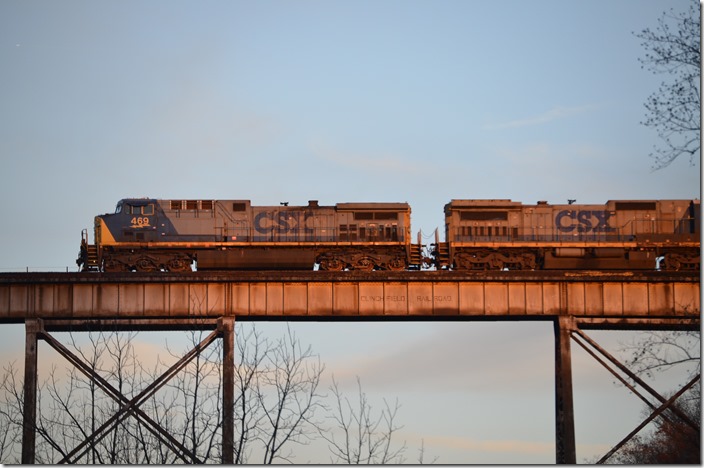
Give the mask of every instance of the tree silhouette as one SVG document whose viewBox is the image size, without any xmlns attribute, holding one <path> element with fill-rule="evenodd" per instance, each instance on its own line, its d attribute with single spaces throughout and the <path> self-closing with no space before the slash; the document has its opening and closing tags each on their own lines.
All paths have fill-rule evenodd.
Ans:
<svg viewBox="0 0 704 468">
<path fill-rule="evenodd" d="M 297 446 L 305 445 L 331 430 L 316 413 L 326 414 L 325 395 L 320 391 L 324 368 L 318 356 L 301 342 L 289 327 L 280 339 L 268 340 L 253 327 L 244 330 L 240 326 L 236 341 L 238 360 L 235 371 L 235 394 L 234 411 L 235 435 L 233 459 L 235 463 L 261 463 L 294 462 Z M 69 460 L 84 464 L 132 464 L 219 463 L 222 459 L 222 348 L 220 340 L 206 348 L 135 412 L 143 412 L 144 417 L 123 419 L 102 437 L 91 441 L 84 451 Z M 105 393 L 105 388 L 72 367 L 66 369 L 54 367 L 37 389 L 36 448 L 36 463 L 51 464 L 66 457 L 68 452 L 84 441 L 106 420 L 116 413 L 125 403 Z M 134 344 L 136 333 L 89 332 L 86 343 L 80 344 L 70 333 L 68 347 L 107 382 L 128 398 L 140 393 L 160 376 L 168 365 L 158 357 L 150 369 L 139 359 Z M 21 372 L 12 362 L 2 366 L 0 377 L 0 463 L 17 463 L 19 459 L 23 419 L 23 386 Z M 375 463 L 399 462 L 398 452 L 390 450 L 390 439 L 399 427 L 394 423 L 399 404 L 392 408 L 387 407 L 380 418 L 389 418 L 385 427 L 379 427 L 380 420 L 370 420 L 365 406 L 364 422 L 379 441 L 373 452 L 383 454 Z M 144 422 L 148 416 L 169 434 L 166 440 Z M 186 340 L 191 345 L 200 343 L 204 331 L 189 331 Z M 168 357 L 177 360 L 184 353 L 167 345 Z M 339 391 L 335 393 L 339 403 L 343 397 Z"/>
<path fill-rule="evenodd" d="M 679 418 L 672 415 L 653 419 L 654 428 L 652 432 L 643 436 L 636 436 L 620 449 L 608 462 L 614 464 L 701 464 L 700 443 L 700 426 L 695 430 Z M 696 384 L 692 389 L 674 404 L 693 421 L 700 423 L 701 418 L 700 409 L 700 387 Z"/>
<path fill-rule="evenodd" d="M 643 124 L 656 130 L 664 146 L 655 146 L 651 156 L 654 160 L 654 170 L 666 167 L 681 155 L 688 155 L 692 165 L 700 149 L 700 63 L 700 5 L 698 1 L 692 0 L 688 11 L 676 14 L 671 10 L 663 14 L 655 29 L 647 28 L 634 35 L 643 40 L 642 45 L 646 51 L 645 56 L 639 59 L 643 67 L 657 74 L 667 74 L 667 79 L 662 82 L 658 91 L 650 95 L 645 104 L 647 115 Z"/>
</svg>

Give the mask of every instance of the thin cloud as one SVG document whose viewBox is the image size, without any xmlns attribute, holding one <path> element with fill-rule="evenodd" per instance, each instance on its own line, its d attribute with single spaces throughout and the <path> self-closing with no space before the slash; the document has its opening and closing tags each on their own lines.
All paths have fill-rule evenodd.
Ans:
<svg viewBox="0 0 704 468">
<path fill-rule="evenodd" d="M 521 324 L 522 326 L 501 327 L 501 338 L 526 351 L 518 355 L 510 348 L 497 346 L 494 338 L 489 338 L 480 327 L 460 326 L 450 327 L 440 326 L 436 333 L 392 347 L 377 348 L 371 356 L 359 356 L 336 363 L 335 377 L 342 382 L 354 382 L 354 376 L 363 375 L 365 387 L 388 389 L 403 388 L 424 391 L 443 391 L 450 388 L 479 393 L 491 388 L 509 388 L 519 380 L 524 391 L 533 391 L 538 393 L 551 388 L 552 366 L 552 351 L 544 335 L 551 336 L 552 331 L 547 324 Z M 462 357 L 469 355 L 483 355 L 482 359 L 468 362 Z M 423 372 L 425 378 L 417 379 L 419 369 Z M 437 356 L 446 356 L 442 360 Z"/>
<path fill-rule="evenodd" d="M 423 438 L 427 446 L 439 446 L 454 449 L 476 452 L 502 453 L 543 454 L 554 454 L 555 446 L 554 442 L 543 442 L 516 440 L 479 440 L 466 437 L 448 436 L 432 436 Z"/>
<path fill-rule="evenodd" d="M 558 106 L 540 114 L 521 119 L 512 120 L 502 123 L 485 125 L 482 129 L 489 130 L 498 130 L 514 128 L 519 128 L 531 126 L 542 125 L 550 122 L 593 111 L 601 107 L 597 105 L 583 105 L 585 106 L 564 107 Z"/>
</svg>

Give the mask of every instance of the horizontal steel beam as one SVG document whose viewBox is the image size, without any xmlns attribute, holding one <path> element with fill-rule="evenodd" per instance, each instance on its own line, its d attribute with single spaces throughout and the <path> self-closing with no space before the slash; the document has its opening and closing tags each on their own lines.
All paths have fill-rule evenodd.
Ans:
<svg viewBox="0 0 704 468">
<path fill-rule="evenodd" d="M 221 282 L 225 281 L 240 282 L 300 281 L 311 282 L 350 281 L 403 281 L 407 282 L 450 281 L 466 281 L 473 282 L 496 281 L 514 282 L 535 281 L 568 281 L 579 282 L 589 280 L 643 282 L 700 282 L 699 272 L 656 271 L 652 270 L 623 271 L 553 271 L 549 270 L 475 271 L 453 271 L 449 270 L 431 271 L 374 271 L 370 272 L 356 271 L 343 271 L 339 272 L 306 270 L 299 271 L 217 271 L 178 273 L 159 272 L 147 273 L 142 272 L 112 273 L 85 272 L 75 273 L 45 272 L 32 272 L 0 273 L 0 285 L 28 283 L 32 284 L 45 283 L 144 283 Z"/>
<path fill-rule="evenodd" d="M 515 272 L 465 273 L 439 271 L 435 272 L 338 272 L 272 272 L 198 273 L 179 275 L 157 274 L 22 274 L 0 275 L 0 322 L 19 323 L 29 318 L 40 318 L 48 320 L 93 321 L 154 320 L 154 328 L 189 327 L 201 320 L 207 321 L 222 316 L 237 316 L 239 320 L 366 320 L 389 319 L 405 320 L 444 319 L 457 320 L 548 319 L 568 315 L 609 325 L 639 320 L 648 322 L 676 319 L 700 320 L 700 287 L 698 274 L 650 272 Z"/>
</svg>

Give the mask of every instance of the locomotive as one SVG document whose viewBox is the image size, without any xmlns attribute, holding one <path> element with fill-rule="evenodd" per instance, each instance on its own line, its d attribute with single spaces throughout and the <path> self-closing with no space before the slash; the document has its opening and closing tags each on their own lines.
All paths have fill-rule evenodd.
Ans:
<svg viewBox="0 0 704 468">
<path fill-rule="evenodd" d="M 305 206 L 288 206 L 288 202 L 277 206 L 253 206 L 249 200 L 164 200 L 141 198 L 119 200 L 114 213 L 96 216 L 94 222 L 95 244 L 89 244 L 86 229 L 82 234 L 81 250 L 77 262 L 84 270 L 97 270 L 109 272 L 130 271 L 191 271 L 194 263 L 198 270 L 257 269 L 311 269 L 316 265 L 323 270 L 401 270 L 420 267 L 420 248 L 410 242 L 410 206 L 406 203 L 339 203 L 333 206 L 322 206 L 314 199 Z"/>
<path fill-rule="evenodd" d="M 700 268 L 700 200 L 631 200 L 609 201 L 604 205 L 549 204 L 543 200 L 532 206 L 509 200 L 453 200 L 445 206 L 445 241 L 436 240 L 429 248 L 421 244 L 420 232 L 416 243 L 412 243 L 410 222 L 411 208 L 407 203 L 341 203 L 323 207 L 314 199 L 305 206 L 253 206 L 250 200 L 164 200 L 148 198 L 131 198 L 118 201 L 115 213 L 95 216 L 93 244 L 88 243 L 88 230 L 83 230 L 78 265 L 84 271 L 161 271 L 180 272 L 198 270 L 270 270 L 313 269 L 337 271 L 346 270 L 417 270 L 430 267 L 438 270 L 637 269 L 696 270 Z"/>
<path fill-rule="evenodd" d="M 632 200 L 610 201 L 603 205 L 549 204 L 543 200 L 532 206 L 509 200 L 453 200 L 445 206 L 446 243 L 438 243 L 434 260 L 439 267 L 476 270 L 527 269 L 637 269 L 698 270 L 700 263 L 700 200 Z"/>
</svg>

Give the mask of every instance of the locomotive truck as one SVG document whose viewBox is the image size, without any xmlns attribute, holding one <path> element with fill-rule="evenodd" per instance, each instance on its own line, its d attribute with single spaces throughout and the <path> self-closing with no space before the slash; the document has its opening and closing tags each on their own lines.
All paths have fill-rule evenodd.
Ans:
<svg viewBox="0 0 704 468">
<path fill-rule="evenodd" d="M 253 206 L 249 200 L 202 200 L 131 198 L 119 201 L 114 213 L 96 216 L 94 222 L 94 244 L 89 243 L 87 230 L 83 231 L 78 263 L 83 271 L 147 271 L 238 270 L 298 269 L 343 270 L 418 270 L 427 266 L 442 270 L 563 269 L 637 269 L 698 270 L 700 266 L 700 200 L 616 200 L 602 204 L 549 204 L 543 201 L 531 206 L 509 200 L 453 200 L 445 206 L 445 242 L 438 240 L 427 249 L 421 244 L 419 232 L 417 243 L 412 243 L 410 222 L 411 208 L 407 203 L 341 203 L 324 207 L 314 200 L 306 206 Z"/>
</svg>

